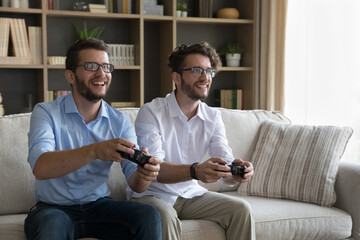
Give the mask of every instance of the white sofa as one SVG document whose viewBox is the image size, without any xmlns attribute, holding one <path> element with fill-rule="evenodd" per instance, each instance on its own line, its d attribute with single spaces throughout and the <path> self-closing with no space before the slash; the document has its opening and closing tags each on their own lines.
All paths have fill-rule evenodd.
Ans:
<svg viewBox="0 0 360 240">
<path fill-rule="evenodd" d="M 318 205 L 290 200 L 250 196 L 239 196 L 236 190 L 236 186 L 231 188 L 218 183 L 212 184 L 202 184 L 210 190 L 222 192 L 237 197 L 242 197 L 249 202 L 252 208 L 256 223 L 256 239 L 360 239 L 360 164 L 341 161 L 336 182 L 337 201 L 333 207 L 322 207 Z M 29 129 L 30 114 L 14 114 L 0 118 L 0 240 L 16 240 L 25 239 L 23 228 L 23 223 L 29 209 L 35 204 L 34 195 L 34 177 L 27 162 L 27 133 Z M 267 119 L 284 122 L 290 122 L 281 113 L 258 110 L 246 111 L 221 109 L 222 117 L 225 124 L 230 146 L 233 150 L 234 156 L 247 160 L 251 159 L 258 136 L 261 122 Z M 187 220 L 182 222 L 183 227 L 182 240 L 189 240 L 200 239 L 213 240 L 225 239 L 224 231 L 219 225 L 205 220 Z M 125 192 L 126 183 L 119 164 L 114 164 L 109 182 L 113 197 L 117 199 L 126 199 Z M 130 116 L 133 122 L 138 111 L 137 107 L 129 109 L 120 109 Z"/>
</svg>

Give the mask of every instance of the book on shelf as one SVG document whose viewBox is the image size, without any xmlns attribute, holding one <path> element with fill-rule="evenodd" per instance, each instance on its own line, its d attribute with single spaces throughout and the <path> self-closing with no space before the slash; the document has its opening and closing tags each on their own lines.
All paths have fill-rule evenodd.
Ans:
<svg viewBox="0 0 360 240">
<path fill-rule="evenodd" d="M 108 13 L 108 10 L 106 9 L 98 9 L 94 8 L 96 9 L 90 9 L 88 10 L 92 13 Z"/>
<path fill-rule="evenodd" d="M 213 14 L 212 12 L 213 10 L 213 0 L 196 0 L 194 4 L 194 12 L 195 16 L 205 18 L 211 18 Z"/>
<path fill-rule="evenodd" d="M 53 1 L 54 0 L 47 0 L 45 1 L 46 7 L 48 10 L 54 10 Z"/>
<path fill-rule="evenodd" d="M 114 108 L 123 108 L 132 107 L 136 107 L 136 102 L 109 102 L 109 105 Z"/>
<path fill-rule="evenodd" d="M 128 1 L 126 0 L 122 0 L 122 13 L 128 13 L 127 10 L 128 10 L 128 6 L 126 5 L 128 5 Z"/>
<path fill-rule="evenodd" d="M 219 107 L 231 109 L 243 109 L 243 90 L 241 89 L 220 89 L 214 91 L 214 96 L 215 94 L 214 101 L 214 105 L 215 107 Z"/>
<path fill-rule="evenodd" d="M 108 44 L 109 50 L 109 61 L 116 66 L 124 66 L 135 65 L 135 45 L 133 44 Z"/>
<path fill-rule="evenodd" d="M 20 34 L 20 38 L 21 46 L 23 52 L 23 56 L 26 57 L 31 57 L 30 49 L 29 46 L 29 42 L 28 37 L 27 30 L 25 22 L 25 19 L 16 19 L 17 21 L 18 26 Z"/>
<path fill-rule="evenodd" d="M 61 96 L 65 96 L 70 93 L 72 92 L 68 90 L 48 90 L 48 99 L 49 103 L 51 101 L 57 100 L 56 99 Z"/>
<path fill-rule="evenodd" d="M 60 0 L 47 0 L 45 1 L 46 7 L 49 10 L 58 10 L 60 9 L 59 4 L 60 4 Z"/>
<path fill-rule="evenodd" d="M 9 36 L 10 27 L 10 23 L 8 18 L 0 18 L 0 32 L 2 33 L 0 37 L 0 57 L 7 57 L 8 55 Z"/>
<path fill-rule="evenodd" d="M 136 1 L 134 0 L 105 0 L 107 8 L 111 13 L 118 13 L 131 14 L 135 14 L 136 12 Z"/>
<path fill-rule="evenodd" d="M 42 33 L 42 29 L 41 27 L 33 26 L 29 26 L 28 28 L 29 38 L 29 42 L 31 57 L 32 55 L 33 64 L 42 64 L 42 36 L 41 31 Z"/>
</svg>

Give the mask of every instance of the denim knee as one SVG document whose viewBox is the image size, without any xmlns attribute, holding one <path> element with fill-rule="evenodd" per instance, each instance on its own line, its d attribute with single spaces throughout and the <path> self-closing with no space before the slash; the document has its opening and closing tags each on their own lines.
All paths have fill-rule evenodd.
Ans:
<svg viewBox="0 0 360 240">
<path fill-rule="evenodd" d="M 140 225 L 141 230 L 139 232 L 139 228 L 137 231 L 144 236 L 147 236 L 147 239 L 152 239 L 156 240 L 161 239 L 162 231 L 162 222 L 161 217 L 157 210 L 153 207 L 149 205 L 143 203 L 142 208 L 142 212 L 141 221 Z"/>
<path fill-rule="evenodd" d="M 55 240 L 66 239 L 74 239 L 74 225 L 71 219 L 66 213 L 61 210 L 54 208 L 41 207 L 31 211 L 25 221 L 25 233 L 28 239 L 35 239 L 39 240 L 44 239 L 51 239 Z"/>
</svg>

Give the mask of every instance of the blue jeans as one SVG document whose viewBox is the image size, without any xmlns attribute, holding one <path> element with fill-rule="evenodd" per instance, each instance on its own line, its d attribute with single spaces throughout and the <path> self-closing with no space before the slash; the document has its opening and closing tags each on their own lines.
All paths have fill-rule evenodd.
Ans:
<svg viewBox="0 0 360 240">
<path fill-rule="evenodd" d="M 46 240 L 75 239 L 89 237 L 99 238 L 104 240 L 109 239 L 152 239 L 154 240 L 161 239 L 161 218 L 158 212 L 152 206 L 144 204 L 128 201 L 116 201 L 109 197 L 101 198 L 96 201 L 81 205 L 64 206 L 58 205 L 52 205 L 44 203 L 38 203 L 35 209 L 30 212 L 25 221 L 25 232 L 27 239 Z"/>
</svg>

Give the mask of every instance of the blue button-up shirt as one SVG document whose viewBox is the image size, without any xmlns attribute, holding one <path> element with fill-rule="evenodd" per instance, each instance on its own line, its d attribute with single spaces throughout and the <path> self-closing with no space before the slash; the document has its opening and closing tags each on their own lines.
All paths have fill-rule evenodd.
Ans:
<svg viewBox="0 0 360 240">
<path fill-rule="evenodd" d="M 47 103 L 40 103 L 36 105 L 31 116 L 30 129 L 28 136 L 29 148 L 28 161 L 32 169 L 40 156 L 46 152 L 67 150 L 79 148 L 87 145 L 115 138 L 124 138 L 136 144 L 137 140 L 134 128 L 128 116 L 112 108 L 106 103 L 102 101 L 100 110 L 96 119 L 88 124 L 85 123 L 83 118 L 79 113 L 75 104 L 72 93 L 64 97 L 60 97 L 55 101 Z M 73 172 L 61 177 L 47 180 L 36 180 L 35 186 L 36 190 L 36 200 L 49 203 L 64 205 L 82 204 L 96 200 L 101 197 L 108 196 L 110 193 L 107 183 L 111 166 L 114 162 L 97 159 L 92 162 L 84 166 Z M 127 160 L 120 163 L 127 180 L 133 173 L 137 167 L 133 162 Z"/>
</svg>

